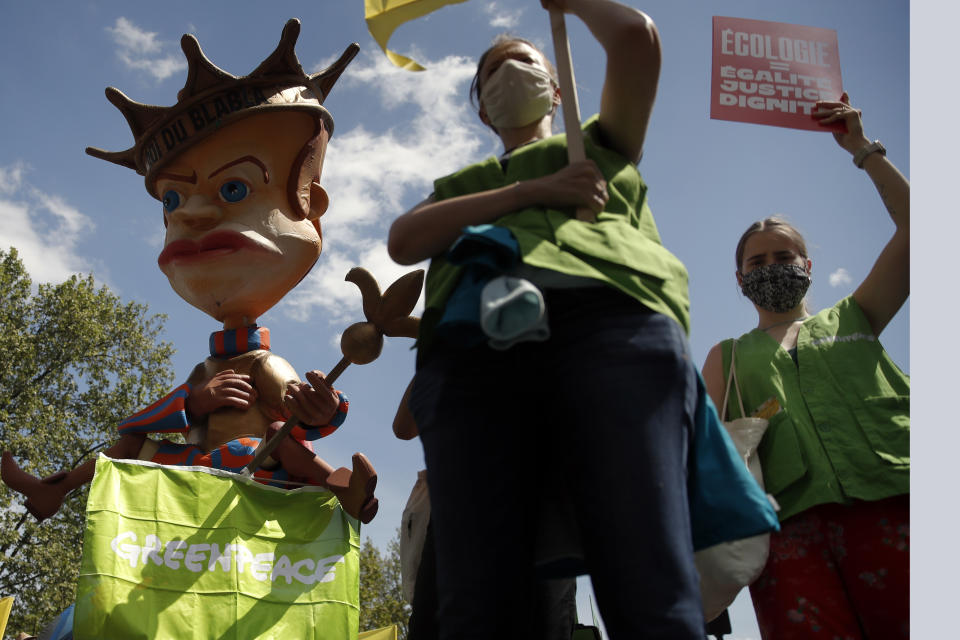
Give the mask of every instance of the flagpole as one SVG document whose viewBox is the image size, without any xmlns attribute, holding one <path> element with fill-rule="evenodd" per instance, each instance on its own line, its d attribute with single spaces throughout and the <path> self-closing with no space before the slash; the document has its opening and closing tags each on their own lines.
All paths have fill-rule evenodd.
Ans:
<svg viewBox="0 0 960 640">
<path fill-rule="evenodd" d="M 586 159 L 580 120 L 580 113 L 569 44 L 563 11 L 550 8 L 549 13 L 561 93 L 564 122 L 567 140 L 568 159 L 571 164 Z M 589 208 L 581 207 L 576 210 L 576 219 L 593 223 L 597 216 Z"/>
</svg>

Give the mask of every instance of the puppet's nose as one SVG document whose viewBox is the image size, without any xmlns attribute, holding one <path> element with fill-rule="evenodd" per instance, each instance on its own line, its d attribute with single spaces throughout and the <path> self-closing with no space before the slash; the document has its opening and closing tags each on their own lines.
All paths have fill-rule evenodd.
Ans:
<svg viewBox="0 0 960 640">
<path fill-rule="evenodd" d="M 222 216 L 222 211 L 218 203 L 212 201 L 203 194 L 194 194 L 188 198 L 184 204 L 167 214 L 170 223 L 186 225 L 194 229 L 203 231 L 212 228 L 218 224 Z"/>
</svg>

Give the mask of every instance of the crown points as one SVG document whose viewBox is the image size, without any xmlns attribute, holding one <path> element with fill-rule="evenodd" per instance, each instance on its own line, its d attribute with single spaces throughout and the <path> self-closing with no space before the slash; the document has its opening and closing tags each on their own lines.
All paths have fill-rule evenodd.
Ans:
<svg viewBox="0 0 960 640">
<path fill-rule="evenodd" d="M 321 102 L 325 101 L 326 97 L 329 93 L 335 83 L 347 66 L 360 51 L 358 43 L 351 43 L 345 50 L 338 60 L 322 71 L 312 75 L 309 78 L 311 85 L 317 87 Z"/>
<path fill-rule="evenodd" d="M 300 31 L 300 22 L 296 19 L 291 19 L 285 24 L 281 38 L 276 49 L 254 70 L 250 73 L 249 77 L 258 78 L 277 75 L 278 76 L 292 75 L 307 78 L 295 53 L 295 45 L 298 39 Z"/>
<path fill-rule="evenodd" d="M 235 81 L 237 78 L 216 66 L 204 54 L 196 38 L 190 34 L 185 34 L 181 39 L 181 45 L 188 62 L 188 75 L 186 83 L 178 94 L 178 103 L 200 93 L 212 87 L 231 81 Z"/>
<path fill-rule="evenodd" d="M 328 133 L 333 133 L 333 119 L 322 104 L 333 85 L 359 50 L 358 44 L 350 44 L 334 65 L 315 75 L 306 74 L 297 58 L 295 47 L 300 31 L 300 20 L 292 19 L 285 24 L 278 47 L 248 76 L 235 76 L 218 67 L 207 58 L 194 35 L 186 34 L 181 38 L 181 46 L 188 63 L 187 80 L 177 96 L 177 103 L 170 108 L 136 103 L 115 88 L 107 88 L 106 96 L 123 114 L 135 138 L 135 147 L 122 152 L 110 152 L 91 147 L 86 150 L 91 155 L 135 170 L 146 177 L 147 189 L 152 193 L 151 175 L 161 166 L 199 140 L 238 118 L 268 109 L 295 109 L 312 113 L 323 125 Z"/>
</svg>

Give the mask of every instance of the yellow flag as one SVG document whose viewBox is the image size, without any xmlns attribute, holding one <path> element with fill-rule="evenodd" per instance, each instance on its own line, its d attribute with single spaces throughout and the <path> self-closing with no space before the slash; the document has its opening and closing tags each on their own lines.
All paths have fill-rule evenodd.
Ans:
<svg viewBox="0 0 960 640">
<path fill-rule="evenodd" d="M 387 49 L 387 43 L 394 30 L 402 24 L 431 12 L 443 6 L 464 2 L 466 0 L 365 0 L 365 17 L 370 33 L 383 50 L 390 61 L 402 68 L 414 71 L 421 71 L 425 68 L 413 60 Z"/>
<path fill-rule="evenodd" d="M 362 632 L 358 636 L 358 640 L 397 640 L 398 636 L 398 629 L 396 625 L 391 625 L 391 626 L 379 629 Z"/>
<path fill-rule="evenodd" d="M 4 598 L 0 598 L 0 638 L 4 637 L 4 632 L 6 628 L 10 612 L 11 612 L 14 599 L 13 597 L 8 597 Z"/>
</svg>

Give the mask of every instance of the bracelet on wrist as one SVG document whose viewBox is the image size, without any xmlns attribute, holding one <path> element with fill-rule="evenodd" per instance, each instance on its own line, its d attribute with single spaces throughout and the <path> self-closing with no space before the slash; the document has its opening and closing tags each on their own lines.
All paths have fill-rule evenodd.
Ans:
<svg viewBox="0 0 960 640">
<path fill-rule="evenodd" d="M 878 152 L 882 155 L 886 156 L 886 149 L 879 140 L 875 140 L 871 143 L 866 145 L 857 151 L 853 156 L 853 162 L 857 168 L 862 169 L 866 157 L 875 152 Z"/>
</svg>

